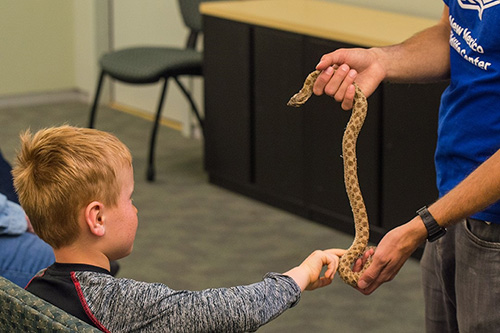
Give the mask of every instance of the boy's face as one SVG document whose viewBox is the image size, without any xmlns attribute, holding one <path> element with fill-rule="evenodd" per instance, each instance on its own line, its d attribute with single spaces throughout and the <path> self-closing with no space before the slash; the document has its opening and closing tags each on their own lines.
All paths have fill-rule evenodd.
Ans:
<svg viewBox="0 0 500 333">
<path fill-rule="evenodd" d="M 109 246 L 107 255 L 110 260 L 116 260 L 124 257 L 131 253 L 135 237 L 138 224 L 137 209 L 133 204 L 132 199 L 132 195 L 134 188 L 133 167 L 124 167 L 118 175 L 118 181 L 121 186 L 121 190 L 116 207 L 108 208 L 106 220 L 106 233 L 108 237 Z"/>
</svg>

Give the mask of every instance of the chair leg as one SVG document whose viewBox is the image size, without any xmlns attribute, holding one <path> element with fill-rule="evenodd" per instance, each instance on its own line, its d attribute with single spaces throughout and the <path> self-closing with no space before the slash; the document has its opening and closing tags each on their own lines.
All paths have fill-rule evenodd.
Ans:
<svg viewBox="0 0 500 333">
<path fill-rule="evenodd" d="M 191 95 L 185 87 L 180 81 L 178 77 L 174 77 L 175 81 L 190 103 L 193 111 L 195 113 L 203 133 L 204 130 L 204 122 L 200 115 L 199 111 Z"/>
<path fill-rule="evenodd" d="M 93 129 L 94 125 L 96 112 L 97 112 L 98 102 L 100 95 L 101 90 L 103 81 L 105 75 L 104 71 L 101 71 L 97 87 L 93 105 L 92 105 L 88 127 Z"/>
<path fill-rule="evenodd" d="M 161 113 L 166 92 L 168 82 L 168 78 L 165 78 L 163 87 L 160 98 L 152 131 L 150 141 L 149 154 L 147 174 L 147 181 L 154 181 L 155 177 L 154 156 L 155 147 L 156 143 L 157 132 L 158 130 Z"/>
</svg>

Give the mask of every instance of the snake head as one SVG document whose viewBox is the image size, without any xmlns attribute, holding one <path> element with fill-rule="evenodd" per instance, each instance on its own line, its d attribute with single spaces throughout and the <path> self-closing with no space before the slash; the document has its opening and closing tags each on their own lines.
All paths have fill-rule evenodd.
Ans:
<svg viewBox="0 0 500 333">
<path fill-rule="evenodd" d="M 301 100 L 301 99 L 298 92 L 297 94 L 293 95 L 287 103 L 287 106 L 295 107 L 297 108 L 302 106 L 305 102 L 306 101 Z"/>
</svg>

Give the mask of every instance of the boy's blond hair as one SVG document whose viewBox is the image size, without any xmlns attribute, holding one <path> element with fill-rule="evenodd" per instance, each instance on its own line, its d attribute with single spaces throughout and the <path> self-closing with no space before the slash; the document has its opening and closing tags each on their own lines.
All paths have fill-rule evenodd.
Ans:
<svg viewBox="0 0 500 333">
<path fill-rule="evenodd" d="M 93 129 L 62 126 L 43 129 L 32 135 L 29 129 L 21 135 L 21 148 L 13 171 L 14 183 L 20 202 L 30 219 L 35 231 L 40 237 L 54 248 L 59 248 L 70 244 L 76 240 L 80 231 L 78 220 L 82 210 L 93 201 L 100 201 L 106 205 L 114 206 L 117 202 L 118 196 L 121 189 L 117 179 L 118 172 L 124 167 L 132 165 L 132 157 L 127 147 L 112 134 Z"/>
</svg>

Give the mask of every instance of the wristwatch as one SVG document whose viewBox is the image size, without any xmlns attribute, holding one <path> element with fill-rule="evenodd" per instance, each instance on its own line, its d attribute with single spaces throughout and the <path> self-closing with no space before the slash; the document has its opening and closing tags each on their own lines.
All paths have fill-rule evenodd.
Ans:
<svg viewBox="0 0 500 333">
<path fill-rule="evenodd" d="M 421 218 L 427 230 L 428 235 L 427 239 L 429 242 L 433 242 L 440 238 L 446 234 L 446 229 L 441 227 L 430 213 L 428 210 L 427 206 L 423 207 L 417 211 L 417 213 Z"/>
</svg>

